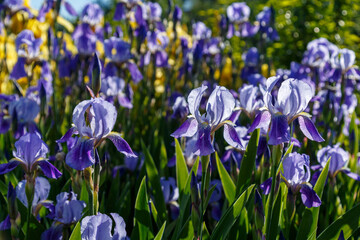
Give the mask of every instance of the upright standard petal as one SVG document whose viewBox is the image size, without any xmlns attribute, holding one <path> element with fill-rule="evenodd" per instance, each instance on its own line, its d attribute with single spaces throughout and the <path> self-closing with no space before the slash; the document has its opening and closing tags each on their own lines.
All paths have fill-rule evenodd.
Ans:
<svg viewBox="0 0 360 240">
<path fill-rule="evenodd" d="M 206 116 L 212 126 L 216 126 L 230 117 L 235 106 L 235 100 L 232 94 L 224 87 L 217 86 L 213 91 L 210 96 L 208 100 L 206 108 L 207 116 Z"/>
<path fill-rule="evenodd" d="M 300 129 L 306 137 L 310 139 L 311 140 L 319 142 L 323 142 L 324 140 L 317 130 L 315 126 L 311 120 L 308 117 L 304 116 L 300 116 L 299 115 L 298 120 L 300 127 Z"/>
<path fill-rule="evenodd" d="M 46 154 L 47 154 L 49 150 L 47 145 L 41 140 L 40 136 L 36 133 L 28 133 L 24 135 L 15 143 L 16 151 L 13 152 L 15 158 L 17 158 L 23 161 L 27 166 L 30 171 L 32 165 L 39 159 L 42 158 L 46 158 Z"/>
<path fill-rule="evenodd" d="M 79 138 L 75 146 L 70 150 L 66 156 L 66 163 L 71 167 L 77 170 L 82 170 L 94 164 L 95 163 L 94 144 L 94 139 L 90 139 L 86 140 L 82 138 Z"/>
<path fill-rule="evenodd" d="M 194 115 L 198 122 L 202 122 L 201 117 L 201 115 L 199 111 L 200 104 L 202 97 L 204 94 L 207 88 L 207 86 L 203 85 L 201 87 L 194 89 L 190 92 L 187 99 L 189 107 L 189 110 L 192 115 Z"/>
</svg>

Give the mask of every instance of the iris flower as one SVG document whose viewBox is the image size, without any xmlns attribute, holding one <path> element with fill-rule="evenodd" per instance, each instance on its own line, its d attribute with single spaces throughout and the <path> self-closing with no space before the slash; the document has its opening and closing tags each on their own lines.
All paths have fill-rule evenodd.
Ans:
<svg viewBox="0 0 360 240">
<path fill-rule="evenodd" d="M 74 126 L 68 130 L 62 138 L 56 141 L 59 143 L 65 142 L 70 139 L 73 134 L 78 134 L 80 135 L 75 146 L 69 151 L 66 157 L 66 163 L 71 167 L 77 170 L 82 170 L 94 164 L 95 162 L 95 153 L 94 149 L 101 144 L 101 142 L 107 138 L 113 142 L 118 151 L 128 156 L 136 156 L 133 152 L 128 144 L 120 135 L 121 134 L 112 131 L 116 121 L 117 113 L 115 107 L 110 103 L 100 98 L 91 98 L 93 99 L 83 101 L 76 106 L 73 112 L 73 120 Z"/>
<path fill-rule="evenodd" d="M 320 164 L 320 165 L 311 166 L 313 170 L 315 170 L 319 169 L 324 168 L 326 164 L 328 159 L 331 158 L 330 160 L 329 171 L 329 175 L 334 178 L 339 172 L 343 172 L 344 173 L 351 178 L 356 179 L 354 180 L 360 181 L 360 176 L 356 174 L 351 172 L 347 167 L 347 165 L 349 161 L 349 153 L 347 152 L 338 145 L 334 145 L 336 146 L 327 146 L 319 150 L 317 154 L 317 159 Z"/>
<path fill-rule="evenodd" d="M 309 182 L 310 178 L 310 163 L 309 156 L 304 154 L 294 153 L 290 153 L 282 162 L 283 169 L 282 173 L 282 179 L 285 183 L 289 189 L 289 194 L 295 195 L 300 191 L 302 201 L 305 206 L 309 208 L 314 207 L 318 207 L 321 205 L 321 201 L 317 194 L 312 188 Z M 272 178 L 270 178 L 260 185 L 265 194 L 268 194 L 270 189 L 271 185 Z"/>
<path fill-rule="evenodd" d="M 13 151 L 14 158 L 9 161 L 8 163 L 0 164 L 0 174 L 4 174 L 13 170 L 19 165 L 21 166 L 27 175 L 30 175 L 36 171 L 38 166 L 39 166 L 46 177 L 53 178 L 58 178 L 63 174 L 59 170 L 48 161 L 47 162 L 46 156 L 49 151 L 48 146 L 42 140 L 39 134 L 35 133 L 27 133 L 20 138 L 15 144 L 16 151 Z"/>
<path fill-rule="evenodd" d="M 251 132 L 257 128 L 267 128 L 270 123 L 269 138 L 268 144 L 273 145 L 277 145 L 290 140 L 289 124 L 296 119 L 298 119 L 300 129 L 306 137 L 313 141 L 322 142 L 324 140 L 318 132 L 315 126 L 311 120 L 309 114 L 304 113 L 310 101 L 314 95 L 313 91 L 310 85 L 306 82 L 291 78 L 287 79 L 281 84 L 276 97 L 273 95 L 272 90 L 280 78 L 279 76 L 275 77 L 272 77 L 267 80 L 266 85 L 267 89 L 264 95 L 264 102 L 266 109 L 258 114 L 248 132 Z"/>
<path fill-rule="evenodd" d="M 196 141 L 191 148 L 191 152 L 197 155 L 204 156 L 213 153 L 215 150 L 213 146 L 214 134 L 216 130 L 223 126 L 224 126 L 224 139 L 233 147 L 242 149 L 243 147 L 234 127 L 232 122 L 228 120 L 233 112 L 235 105 L 235 100 L 231 93 L 224 87 L 217 86 L 210 95 L 206 107 L 206 114 L 201 115 L 199 109 L 202 97 L 206 91 L 207 87 L 203 85 L 202 86 L 191 91 L 188 97 L 189 110 L 191 114 L 185 122 L 173 133 L 170 135 L 176 138 L 183 137 L 194 137 Z"/>
</svg>

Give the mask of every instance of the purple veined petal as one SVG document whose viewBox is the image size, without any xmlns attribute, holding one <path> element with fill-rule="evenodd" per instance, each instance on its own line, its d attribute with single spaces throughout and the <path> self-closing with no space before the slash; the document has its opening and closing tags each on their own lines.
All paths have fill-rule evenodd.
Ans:
<svg viewBox="0 0 360 240">
<path fill-rule="evenodd" d="M 18 79 L 22 78 L 27 77 L 27 74 L 25 70 L 25 63 L 26 59 L 23 57 L 19 57 L 18 60 L 14 66 L 12 71 L 10 75 L 10 79 L 18 80 Z"/>
<path fill-rule="evenodd" d="M 202 85 L 201 87 L 194 89 L 191 91 L 187 98 L 189 110 L 192 115 L 194 115 L 198 122 L 201 122 L 201 115 L 199 111 L 199 108 L 202 97 L 205 92 L 207 88 L 207 86 L 206 85 Z"/>
<path fill-rule="evenodd" d="M 288 124 L 286 116 L 282 115 L 279 115 L 272 117 L 272 119 L 269 134 L 269 139 L 268 144 L 271 145 L 276 145 L 280 144 L 284 142 L 288 142 L 290 139 L 290 134 L 288 128 Z"/>
<path fill-rule="evenodd" d="M 299 126 L 300 124 L 300 129 L 306 137 L 310 139 L 311 140 L 319 142 L 323 142 L 324 140 L 317 130 L 315 126 L 311 120 L 307 117 L 303 116 L 299 116 L 298 118 Z"/>
<path fill-rule="evenodd" d="M 15 169 L 20 163 L 20 161 L 12 160 L 10 162 L 2 164 L 0 164 L 0 175 L 5 174 Z"/>
<path fill-rule="evenodd" d="M 125 227 L 126 227 L 125 221 L 124 220 L 121 216 L 116 213 L 110 213 L 115 223 L 115 225 L 113 239 L 125 239 L 127 235 Z"/>
<path fill-rule="evenodd" d="M 58 140 L 56 140 L 56 143 L 61 143 L 66 142 L 73 136 L 71 135 L 78 134 L 78 132 L 76 128 L 77 127 L 73 127 L 71 128 Z"/>
<path fill-rule="evenodd" d="M 260 187 L 264 194 L 267 195 L 270 193 L 272 182 L 272 177 L 270 177 L 261 184 L 260 183 Z"/>
<path fill-rule="evenodd" d="M 46 160 L 42 160 L 37 162 L 38 164 L 42 170 L 42 171 L 46 177 L 55 179 L 59 178 L 62 174 L 56 167 Z"/>
<path fill-rule="evenodd" d="M 243 149 L 244 148 L 241 143 L 241 141 L 237 132 L 233 126 L 229 124 L 224 124 L 224 130 L 223 134 L 224 138 L 228 144 L 235 148 L 239 149 Z"/>
<path fill-rule="evenodd" d="M 307 185 L 302 185 L 302 188 L 300 189 L 301 197 L 303 204 L 308 208 L 315 207 L 319 207 L 321 204 L 321 200 L 314 190 Z"/>
<path fill-rule="evenodd" d="M 122 138 L 120 134 L 115 132 L 112 132 L 106 137 L 111 140 L 119 152 L 123 153 L 126 157 L 137 157 L 133 152 L 131 148 L 127 142 Z"/>
<path fill-rule="evenodd" d="M 357 181 L 360 181 L 360 176 L 357 174 L 352 172 L 347 169 L 342 169 L 344 170 L 340 170 L 347 175 L 349 177 Z"/>
<path fill-rule="evenodd" d="M 127 62 L 127 65 L 131 75 L 132 79 L 136 84 L 140 82 L 143 78 L 143 77 L 136 64 L 131 62 Z"/>
<path fill-rule="evenodd" d="M 256 129 L 261 128 L 268 129 L 268 127 L 271 121 L 271 115 L 269 111 L 263 111 L 256 115 L 256 116 L 252 124 L 248 130 L 249 133 L 254 131 Z"/>
<path fill-rule="evenodd" d="M 189 118 L 174 132 L 170 135 L 175 138 L 184 137 L 191 137 L 195 135 L 198 129 L 198 123 L 196 119 L 194 118 Z"/>
<path fill-rule="evenodd" d="M 66 9 L 69 14 L 76 17 L 77 16 L 77 12 L 76 11 L 72 6 L 71 4 L 66 1 L 62 2 L 64 3 Z"/>
<path fill-rule="evenodd" d="M 126 10 L 124 4 L 125 3 L 120 2 L 116 4 L 116 7 L 113 19 L 116 21 L 120 21 L 124 19 L 125 19 L 126 15 Z"/>
<path fill-rule="evenodd" d="M 192 146 L 190 151 L 195 155 L 200 156 L 205 156 L 209 155 L 215 151 L 215 150 L 211 141 L 211 129 L 209 126 L 203 127 L 205 126 L 200 126 L 197 135 L 193 135 L 196 139 L 196 141 L 194 145 Z"/>
<path fill-rule="evenodd" d="M 77 170 L 82 170 L 94 164 L 95 163 L 94 144 L 94 139 L 90 139 L 86 140 L 82 138 L 79 138 L 75 146 L 70 150 L 66 156 L 66 164 L 67 164 L 71 167 Z"/>
<path fill-rule="evenodd" d="M 0 222 L 0 231 L 4 231 L 11 228 L 10 216 L 8 214 L 4 221 Z"/>
</svg>

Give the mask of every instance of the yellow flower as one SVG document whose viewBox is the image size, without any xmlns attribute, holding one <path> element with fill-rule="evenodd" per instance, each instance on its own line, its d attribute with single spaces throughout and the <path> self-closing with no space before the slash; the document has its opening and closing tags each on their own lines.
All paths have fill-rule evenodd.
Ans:
<svg viewBox="0 0 360 240">
<path fill-rule="evenodd" d="M 225 86 L 231 86 L 232 82 L 232 62 L 231 58 L 227 57 L 221 73 L 220 84 L 220 85 Z"/>
</svg>

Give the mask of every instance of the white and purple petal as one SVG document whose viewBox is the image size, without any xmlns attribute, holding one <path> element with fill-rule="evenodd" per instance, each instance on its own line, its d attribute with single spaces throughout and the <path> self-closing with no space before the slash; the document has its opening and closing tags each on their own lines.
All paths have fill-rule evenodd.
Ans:
<svg viewBox="0 0 360 240">
<path fill-rule="evenodd" d="M 115 132 L 111 132 L 107 137 L 109 139 L 113 142 L 118 151 L 122 153 L 127 157 L 137 157 L 135 154 L 132 150 L 128 143 L 122 138 L 120 134 Z"/>
<path fill-rule="evenodd" d="M 315 126 L 311 120 L 308 117 L 304 116 L 299 116 L 298 119 L 299 125 L 301 130 L 305 136 L 311 140 L 319 142 L 323 142 L 324 140 L 317 130 Z"/>
<path fill-rule="evenodd" d="M 195 135 L 198 129 L 198 123 L 196 119 L 194 118 L 189 118 L 174 132 L 171 135 L 171 136 L 176 138 L 183 137 L 191 137 Z"/>
</svg>

